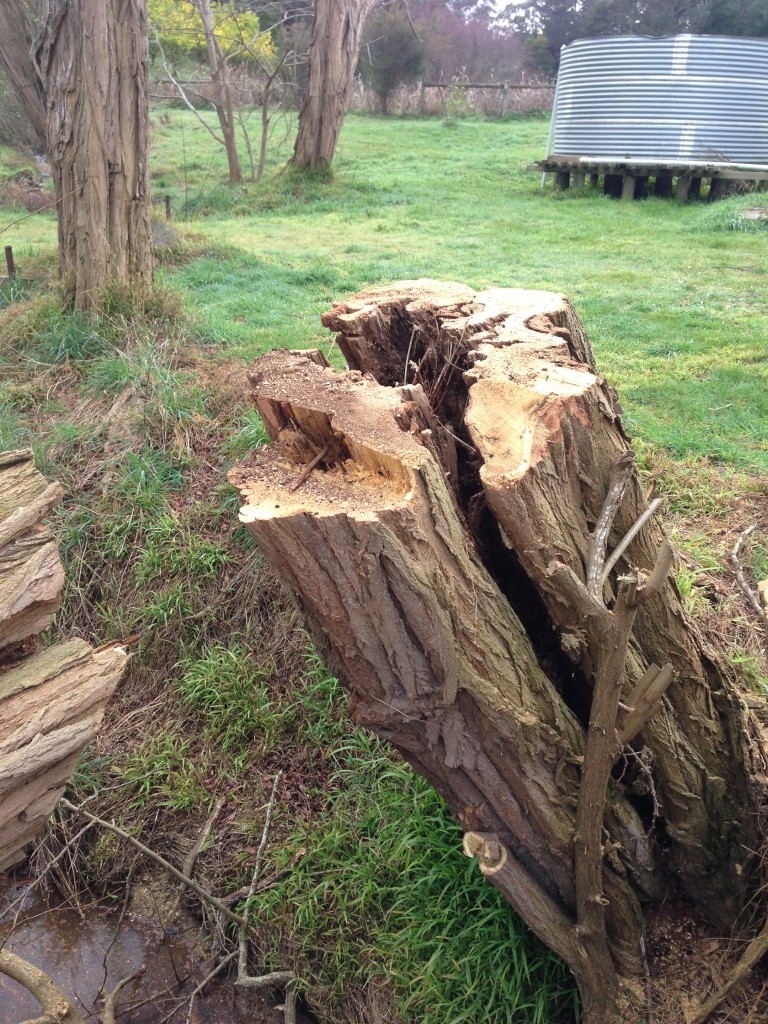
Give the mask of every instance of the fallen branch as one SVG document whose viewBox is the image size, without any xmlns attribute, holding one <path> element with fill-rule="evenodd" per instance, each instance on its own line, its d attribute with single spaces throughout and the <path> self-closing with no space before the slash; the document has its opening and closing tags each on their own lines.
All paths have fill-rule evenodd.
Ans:
<svg viewBox="0 0 768 1024">
<path fill-rule="evenodd" d="M 101 1024 L 115 1024 L 115 1015 L 117 998 L 121 990 L 127 985 L 141 976 L 147 968 L 143 964 L 138 970 L 120 980 L 111 991 L 106 993 L 104 997 L 104 1005 L 102 1013 Z"/>
<path fill-rule="evenodd" d="M 23 959 L 6 950 L 0 950 L 0 972 L 19 984 L 29 992 L 43 1007 L 44 1014 L 25 1024 L 84 1024 L 84 1019 L 64 993 L 46 974 Z"/>
<path fill-rule="evenodd" d="M 193 873 L 196 861 L 205 844 L 225 802 L 225 798 L 221 797 L 216 803 L 211 813 L 205 823 L 196 841 L 185 858 L 181 870 L 184 875 L 191 878 Z M 173 919 L 178 911 L 183 890 L 183 885 L 177 893 L 169 918 Z"/>
<path fill-rule="evenodd" d="M 746 579 L 740 559 L 741 551 L 746 540 L 757 527 L 757 524 L 753 524 L 740 534 L 730 555 L 730 559 L 738 585 L 742 591 L 751 607 L 762 623 L 765 631 L 765 640 L 768 647 L 768 599 L 767 595 L 768 581 L 764 581 L 759 585 L 757 593 L 753 592 Z"/>
<path fill-rule="evenodd" d="M 247 963 L 248 953 L 248 928 L 251 905 L 260 873 L 263 853 L 267 843 L 270 825 L 278 787 L 283 771 L 279 771 L 274 780 L 267 808 L 263 830 L 248 895 L 246 899 L 242 922 L 239 929 L 238 974 L 235 984 L 241 987 L 262 988 L 274 985 L 286 985 L 286 998 L 284 1008 L 285 1024 L 294 1024 L 296 1001 L 295 988 L 296 975 L 291 971 L 277 971 L 258 976 L 248 975 Z"/>
<path fill-rule="evenodd" d="M 654 500 L 637 520 L 621 540 L 605 563 L 601 576 L 601 584 L 604 584 L 607 579 L 610 572 L 629 545 L 645 524 L 663 502 L 663 498 L 658 498 Z"/>
<path fill-rule="evenodd" d="M 214 969 L 209 972 L 205 977 L 197 986 L 190 995 L 186 1020 L 186 1024 L 192 1024 L 192 1017 L 195 999 L 203 991 L 207 984 L 215 978 L 227 964 L 231 962 L 239 953 L 234 950 L 221 960 Z"/>
<path fill-rule="evenodd" d="M 150 859 L 188 887 L 206 903 L 213 907 L 229 920 L 239 925 L 244 924 L 244 918 L 240 915 L 235 913 L 220 900 L 212 895 L 195 881 L 182 873 L 166 860 L 154 851 L 147 847 L 124 830 L 113 824 L 94 815 L 66 799 L 62 799 L 61 805 L 72 812 L 85 817 L 90 821 L 110 831 L 124 839 Z"/>
</svg>

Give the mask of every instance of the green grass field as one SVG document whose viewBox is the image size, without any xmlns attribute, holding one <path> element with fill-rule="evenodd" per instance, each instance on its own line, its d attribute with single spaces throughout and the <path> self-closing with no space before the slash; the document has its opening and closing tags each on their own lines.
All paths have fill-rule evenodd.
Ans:
<svg viewBox="0 0 768 1024">
<path fill-rule="evenodd" d="M 60 626 L 96 642 L 140 632 L 131 674 L 111 712 L 105 735 L 84 760 L 76 785 L 78 794 L 97 793 L 101 813 L 194 836 L 207 806 L 224 793 L 231 810 L 222 836 L 201 858 L 202 870 L 218 892 L 235 889 L 247 880 L 264 800 L 277 766 L 288 766 L 270 846 L 270 871 L 289 873 L 259 904 L 257 942 L 267 967 L 296 967 L 309 1003 L 326 1021 L 372 1020 L 375 1005 L 406 1024 L 558 1024 L 577 1015 L 574 990 L 562 969 L 525 931 L 459 852 L 458 831 L 431 790 L 369 737 L 346 724 L 344 697 L 314 657 L 258 555 L 236 522 L 236 501 L 223 476 L 229 464 L 264 439 L 258 419 L 248 406 L 245 363 L 269 347 L 332 346 L 318 316 L 334 301 L 373 283 L 421 277 L 562 291 L 573 300 L 588 329 L 601 371 L 618 390 L 648 483 L 666 497 L 665 518 L 684 552 L 677 579 L 692 609 L 760 688 L 764 686 L 758 633 L 733 586 L 726 556 L 741 528 L 764 520 L 768 480 L 768 231 L 740 220 L 738 210 L 767 200 L 756 195 L 682 207 L 670 201 L 617 202 L 595 194 L 553 196 L 525 166 L 544 152 L 548 124 L 541 117 L 492 122 L 349 117 L 332 179 L 284 172 L 258 186 L 227 186 L 224 156 L 186 110 L 155 111 L 151 171 L 158 216 L 168 193 L 182 244 L 159 255 L 158 283 L 167 291 L 137 324 L 117 299 L 100 320 L 60 315 L 53 295 L 55 220 L 0 207 L 2 244 L 13 244 L 23 281 L 0 295 L 0 448 L 33 444 L 42 470 L 64 480 L 70 494 L 55 523 L 68 569 L 68 591 Z M 92 878 L 121 878 L 121 848 L 104 838 L 82 849 L 83 871 Z M 768 573 L 766 530 L 758 530 L 745 549 L 745 568 L 756 579 Z M 15 174 L 20 158 L 3 149 L 0 176 Z M 117 399 L 127 392 L 132 414 L 115 413 Z M 288 154 L 274 153 L 272 172 Z"/>
</svg>

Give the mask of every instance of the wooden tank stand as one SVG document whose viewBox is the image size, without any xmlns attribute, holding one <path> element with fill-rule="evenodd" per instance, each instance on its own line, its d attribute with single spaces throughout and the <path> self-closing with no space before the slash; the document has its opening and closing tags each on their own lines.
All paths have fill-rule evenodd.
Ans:
<svg viewBox="0 0 768 1024">
<path fill-rule="evenodd" d="M 626 200 L 642 198 L 651 195 L 662 197 L 675 196 L 678 201 L 683 203 L 705 194 L 709 201 L 721 200 L 741 182 L 753 182 L 760 191 L 768 189 L 768 165 L 747 169 L 725 164 L 709 163 L 672 164 L 624 161 L 620 162 L 584 161 L 576 157 L 552 157 L 530 165 L 526 169 L 552 175 L 556 192 L 569 189 L 582 190 L 587 182 L 592 190 L 601 188 L 605 194 Z"/>
</svg>

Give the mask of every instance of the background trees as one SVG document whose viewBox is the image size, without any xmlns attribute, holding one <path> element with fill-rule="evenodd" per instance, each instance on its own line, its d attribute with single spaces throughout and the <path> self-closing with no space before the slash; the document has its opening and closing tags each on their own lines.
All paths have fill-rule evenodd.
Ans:
<svg viewBox="0 0 768 1024">
<path fill-rule="evenodd" d="M 416 80 L 423 72 L 425 61 L 425 43 L 417 35 L 412 23 L 403 8 L 384 8 L 369 19 L 366 25 L 359 66 L 360 77 L 376 92 L 382 113 L 388 114 L 388 102 L 393 91 L 401 84 Z"/>
<path fill-rule="evenodd" d="M 759 0 L 684 0 L 677 4 L 670 4 L 664 0 L 530 0 L 523 4 L 509 4 L 503 14 L 515 30 L 529 34 L 530 59 L 544 71 L 557 66 L 560 48 L 575 39 L 625 34 L 663 35 L 683 32 L 753 36 L 768 36 L 768 8 Z"/>
<path fill-rule="evenodd" d="M 0 60 L 46 149 L 52 170 L 58 214 L 60 269 L 64 303 L 84 309 L 97 308 L 108 285 L 124 286 L 137 298 L 151 290 L 153 278 L 147 157 L 149 121 L 146 0 L 12 0 L 0 6 Z"/>
</svg>

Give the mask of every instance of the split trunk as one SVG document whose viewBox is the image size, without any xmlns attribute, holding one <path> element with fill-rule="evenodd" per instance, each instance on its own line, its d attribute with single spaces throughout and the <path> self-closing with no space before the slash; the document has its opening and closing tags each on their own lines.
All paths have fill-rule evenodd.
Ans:
<svg viewBox="0 0 768 1024">
<path fill-rule="evenodd" d="M 255 399 L 273 443 L 230 475 L 244 499 L 241 517 L 302 608 L 313 638 L 351 692 L 354 719 L 389 740 L 443 795 L 466 831 L 466 848 L 534 931 L 569 963 L 581 987 L 586 1020 L 606 1024 L 617 1007 L 609 976 L 637 976 L 644 971 L 644 907 L 674 898 L 688 900 L 717 925 L 732 925 L 751 892 L 761 793 L 754 782 L 749 724 L 727 669 L 688 618 L 673 580 L 628 615 L 629 647 L 620 657 L 623 576 L 642 590 L 666 544 L 660 524 L 650 516 L 610 570 L 594 554 L 601 516 L 618 466 L 629 466 L 627 485 L 604 543 L 613 549 L 647 510 L 644 488 L 632 464 L 615 394 L 597 374 L 586 333 L 566 299 L 550 293 L 497 289 L 478 294 L 460 285 L 418 280 L 365 292 L 324 315 L 351 370 L 344 375 L 331 370 L 320 353 L 274 352 L 258 361 L 251 376 Z M 594 690 L 614 687 L 603 786 L 590 793 L 584 757 L 605 712 L 591 705 Z M 587 838 L 576 831 L 591 817 L 598 851 L 590 869 Z"/>
</svg>

